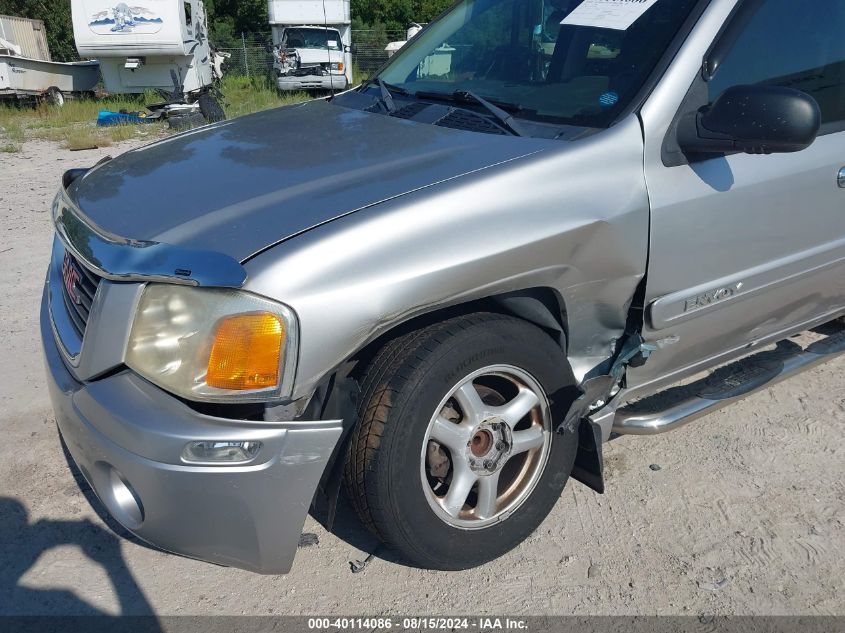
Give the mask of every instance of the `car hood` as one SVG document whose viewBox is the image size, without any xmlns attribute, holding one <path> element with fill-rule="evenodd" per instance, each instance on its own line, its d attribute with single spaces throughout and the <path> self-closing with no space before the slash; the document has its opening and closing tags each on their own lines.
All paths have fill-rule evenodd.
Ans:
<svg viewBox="0 0 845 633">
<path fill-rule="evenodd" d="M 317 63 L 322 63 L 330 61 L 335 62 L 343 61 L 344 55 L 343 51 L 328 50 L 324 48 L 320 49 L 308 48 L 298 48 L 294 48 L 300 56 L 301 62 L 310 64 Z"/>
<path fill-rule="evenodd" d="M 93 169 L 72 184 L 67 193 L 84 216 L 104 232 L 130 239 L 154 241 L 220 252 L 242 261 L 273 244 L 344 215 L 415 190 L 542 150 L 549 141 L 454 130 L 351 109 L 320 100 L 250 115 L 188 132 L 126 153 Z"/>
</svg>

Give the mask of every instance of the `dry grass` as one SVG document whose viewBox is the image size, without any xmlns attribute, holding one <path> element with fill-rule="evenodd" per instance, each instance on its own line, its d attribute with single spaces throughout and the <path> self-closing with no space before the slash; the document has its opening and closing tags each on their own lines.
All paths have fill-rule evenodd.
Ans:
<svg viewBox="0 0 845 633">
<path fill-rule="evenodd" d="M 88 98 L 67 100 L 62 108 L 41 104 L 35 107 L 0 103 L 0 152 L 9 153 L 18 152 L 27 139 L 49 140 L 69 149 L 81 149 L 91 147 L 103 147 L 134 139 L 147 139 L 151 141 L 172 132 L 165 123 L 137 124 L 124 124 L 107 127 L 96 127 L 96 121 L 99 111 L 121 111 L 134 112 L 143 111 L 146 104 L 160 102 L 162 98 L 152 90 L 142 95 L 120 95 L 97 100 Z M 228 119 L 254 112 L 307 100 L 309 96 L 303 93 L 280 95 L 269 78 L 229 76 L 224 78 L 222 88 L 224 106 Z"/>
<path fill-rule="evenodd" d="M 9 122 L 7 125 L 3 126 L 4 137 L 8 140 L 15 143 L 22 143 L 25 139 L 25 134 L 24 129 L 21 125 L 14 122 Z"/>
<path fill-rule="evenodd" d="M 15 153 L 20 151 L 23 143 L 26 139 L 26 135 L 23 127 L 19 122 L 12 120 L 0 120 L 0 153 Z"/>
<path fill-rule="evenodd" d="M 121 111 L 119 110 L 136 111 L 142 110 L 145 104 L 159 99 L 153 91 L 143 95 L 114 96 L 101 99 L 82 98 L 78 99 L 68 99 L 63 107 L 56 107 L 43 103 L 33 107 L 29 105 L 18 105 L 8 102 L 0 103 L 0 127 L 5 127 L 8 122 L 14 122 L 29 129 L 60 128 L 81 124 L 90 124 L 96 120 L 98 112 L 102 110 Z"/>
<path fill-rule="evenodd" d="M 135 138 L 155 138 L 165 133 L 166 129 L 163 124 L 149 124 L 134 126 L 124 125 L 102 128 L 96 126 L 97 115 L 101 110 L 120 111 L 143 111 L 144 103 L 156 100 L 155 93 L 135 97 L 113 97 L 97 100 L 88 98 L 68 100 L 62 108 L 41 104 L 35 107 L 5 103 L 0 105 L 0 142 L 6 142 L 4 151 L 19 151 L 21 145 L 28 139 L 48 140 L 70 149 L 81 149 L 89 147 L 102 147 Z"/>
<path fill-rule="evenodd" d="M 224 108 L 228 118 L 232 118 L 259 111 L 306 101 L 312 97 L 305 93 L 280 94 L 275 85 L 266 77 L 253 77 L 229 76 L 224 77 L 222 87 Z"/>
<path fill-rule="evenodd" d="M 136 125 L 121 124 L 108 128 L 108 131 L 111 141 L 118 143 L 124 141 L 137 137 L 139 134 L 143 135 L 143 130 L 138 130 Z"/>
</svg>

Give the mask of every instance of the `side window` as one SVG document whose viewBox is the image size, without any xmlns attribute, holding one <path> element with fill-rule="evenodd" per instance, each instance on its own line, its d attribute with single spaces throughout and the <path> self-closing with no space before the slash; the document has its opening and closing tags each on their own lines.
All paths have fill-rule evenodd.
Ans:
<svg viewBox="0 0 845 633">
<path fill-rule="evenodd" d="M 845 122 L 845 0 L 764 0 L 749 21 L 709 83 L 709 98 L 711 103 L 725 90 L 731 86 L 745 84 L 761 84 L 795 88 L 813 96 L 820 106 L 823 124 Z"/>
</svg>

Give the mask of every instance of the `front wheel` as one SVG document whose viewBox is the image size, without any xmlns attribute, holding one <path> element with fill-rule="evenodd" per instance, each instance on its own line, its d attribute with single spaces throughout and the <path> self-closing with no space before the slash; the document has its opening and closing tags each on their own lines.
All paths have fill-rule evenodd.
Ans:
<svg viewBox="0 0 845 633">
<path fill-rule="evenodd" d="M 557 344 L 538 328 L 520 320 L 496 314 L 480 314 L 456 318 L 403 336 L 386 345 L 373 359 L 363 378 L 359 422 L 352 438 L 346 476 L 348 493 L 362 520 L 375 534 L 414 564 L 427 568 L 454 570 L 480 565 L 506 553 L 531 534 L 548 514 L 559 497 L 574 463 L 578 439 L 572 434 L 554 434 L 549 394 L 561 392 L 559 383 L 567 361 Z"/>
</svg>

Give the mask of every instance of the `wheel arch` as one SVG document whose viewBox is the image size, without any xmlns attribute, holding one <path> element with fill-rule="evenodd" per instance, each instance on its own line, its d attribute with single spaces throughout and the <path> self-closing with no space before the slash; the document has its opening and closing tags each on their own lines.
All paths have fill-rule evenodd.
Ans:
<svg viewBox="0 0 845 633">
<path fill-rule="evenodd" d="M 324 390 L 319 389 L 323 412 L 344 420 L 344 431 L 321 481 L 320 488 L 326 505 L 325 522 L 328 529 L 332 527 L 351 434 L 357 420 L 358 380 L 380 349 L 390 341 L 406 333 L 449 318 L 481 312 L 506 314 L 536 325 L 549 337 L 550 344 L 558 345 L 568 359 L 568 316 L 565 303 L 560 294 L 553 288 L 540 286 L 485 297 L 438 308 L 417 316 L 394 323 L 388 330 L 364 344 L 327 378 Z M 603 492 L 601 445 L 588 425 L 579 431 L 580 438 L 575 470 L 572 477 L 598 492 Z M 571 374 L 571 366 L 561 369 Z"/>
<path fill-rule="evenodd" d="M 509 315 L 531 323 L 537 326 L 549 336 L 552 343 L 560 347 L 565 355 L 568 351 L 568 322 L 566 306 L 559 292 L 550 287 L 538 286 L 515 291 L 497 294 L 439 307 L 419 315 L 398 321 L 390 325 L 389 329 L 362 345 L 348 360 L 356 365 L 350 376 L 354 378 L 365 368 L 369 360 L 389 341 L 408 332 L 451 318 L 479 312 L 491 312 Z"/>
</svg>

